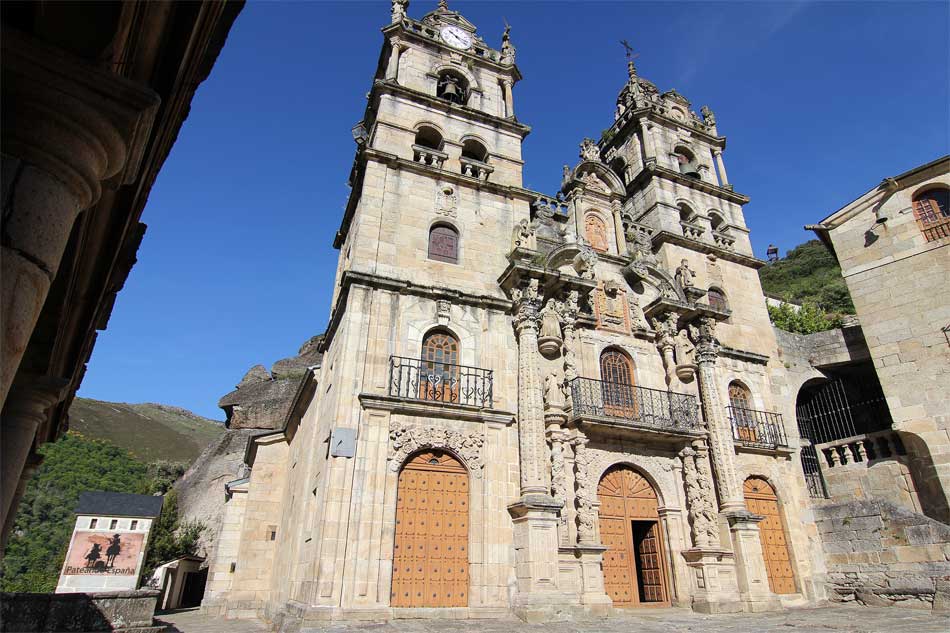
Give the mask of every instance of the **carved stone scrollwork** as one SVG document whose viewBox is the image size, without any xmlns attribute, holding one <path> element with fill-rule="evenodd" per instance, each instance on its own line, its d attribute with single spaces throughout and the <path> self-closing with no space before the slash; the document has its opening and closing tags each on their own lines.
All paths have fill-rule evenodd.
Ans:
<svg viewBox="0 0 950 633">
<path fill-rule="evenodd" d="M 394 472 L 398 471 L 412 453 L 425 449 L 445 449 L 451 451 L 461 458 L 473 477 L 481 478 L 484 465 L 481 453 L 484 442 L 483 435 L 474 433 L 468 434 L 438 427 L 416 426 L 401 424 L 392 424 L 390 431 L 390 440 L 389 469 Z"/>
<path fill-rule="evenodd" d="M 718 526 L 716 518 L 716 512 L 712 502 L 713 495 L 711 475 L 707 458 L 707 450 L 705 446 L 697 443 L 696 448 L 685 448 L 678 454 L 682 461 L 689 515 L 694 545 L 699 548 L 714 546 L 718 543 Z"/>
<path fill-rule="evenodd" d="M 714 364 L 719 354 L 720 345 L 716 336 L 716 320 L 712 317 L 704 316 L 697 320 L 698 326 L 690 325 L 690 333 L 695 342 L 696 352 L 696 362 L 701 365 L 706 364 Z"/>
<path fill-rule="evenodd" d="M 600 151 L 596 142 L 592 139 L 588 138 L 584 138 L 580 145 L 580 150 L 579 157 L 585 161 L 601 162 Z"/>
<path fill-rule="evenodd" d="M 576 322 L 579 310 L 579 302 L 580 296 L 578 291 L 573 290 L 568 292 L 564 300 L 558 304 L 558 312 L 564 332 L 564 366 L 565 382 L 568 383 L 577 377 L 576 351 L 578 347 L 576 328 Z"/>
<path fill-rule="evenodd" d="M 587 448 L 586 439 L 579 439 L 575 447 L 575 467 L 577 487 L 575 496 L 577 509 L 578 525 L 578 541 L 585 544 L 596 543 L 596 524 L 598 516 L 596 505 L 597 501 L 596 484 L 594 480 L 597 476 L 595 463 L 598 456 Z"/>
<path fill-rule="evenodd" d="M 520 330 L 528 326 L 536 331 L 538 327 L 539 313 L 542 301 L 539 289 L 539 279 L 530 279 L 527 284 L 520 288 L 516 288 L 512 290 L 512 297 L 515 307 L 515 313 L 514 317 L 516 329 Z"/>
<path fill-rule="evenodd" d="M 575 270 L 582 279 L 594 279 L 595 275 L 595 269 L 598 259 L 596 252 L 590 246 L 584 245 L 580 249 L 580 251 L 574 258 L 572 263 Z"/>
</svg>

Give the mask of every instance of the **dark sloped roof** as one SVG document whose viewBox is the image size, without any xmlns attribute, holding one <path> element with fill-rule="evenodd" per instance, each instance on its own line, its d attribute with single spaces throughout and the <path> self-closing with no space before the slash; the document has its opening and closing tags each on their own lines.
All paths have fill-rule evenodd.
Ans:
<svg viewBox="0 0 950 633">
<path fill-rule="evenodd" d="M 96 491 L 89 491 L 81 493 L 75 512 L 77 514 L 153 518 L 159 516 L 162 508 L 164 497 L 158 496 Z"/>
</svg>

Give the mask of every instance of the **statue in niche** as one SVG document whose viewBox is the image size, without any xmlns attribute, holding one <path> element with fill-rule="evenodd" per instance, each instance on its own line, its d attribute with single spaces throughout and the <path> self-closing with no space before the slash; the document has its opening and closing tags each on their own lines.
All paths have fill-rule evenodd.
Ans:
<svg viewBox="0 0 950 633">
<path fill-rule="evenodd" d="M 531 239 L 534 235 L 534 228 L 527 220 L 523 219 L 515 226 L 513 238 L 513 248 L 531 248 Z"/>
<path fill-rule="evenodd" d="M 539 337 L 538 341 L 539 345 L 539 351 L 545 356 L 550 358 L 556 355 L 560 349 L 563 342 L 561 334 L 561 326 L 559 314 L 560 308 L 559 302 L 552 298 L 547 301 L 539 315 L 541 320 Z"/>
<path fill-rule="evenodd" d="M 562 386 L 559 382 L 556 374 L 552 372 L 546 375 L 544 381 L 544 396 L 545 410 L 554 409 L 564 409 L 564 403 Z"/>
<path fill-rule="evenodd" d="M 681 329 L 674 340 L 676 365 L 676 374 L 682 383 L 688 383 L 692 381 L 695 375 L 696 368 L 695 361 L 695 346 L 691 340 L 686 329 Z"/>
<path fill-rule="evenodd" d="M 691 270 L 686 259 L 683 259 L 680 266 L 675 271 L 674 279 L 681 289 L 685 290 L 694 286 L 693 279 L 697 274 Z"/>
<path fill-rule="evenodd" d="M 394 24 L 402 21 L 406 16 L 409 3 L 409 0 L 392 0 L 392 23 Z"/>
<path fill-rule="evenodd" d="M 640 304 L 638 295 L 631 293 L 629 300 L 629 307 L 631 326 L 634 331 L 645 331 L 649 329 L 649 326 L 642 308 Z"/>
</svg>

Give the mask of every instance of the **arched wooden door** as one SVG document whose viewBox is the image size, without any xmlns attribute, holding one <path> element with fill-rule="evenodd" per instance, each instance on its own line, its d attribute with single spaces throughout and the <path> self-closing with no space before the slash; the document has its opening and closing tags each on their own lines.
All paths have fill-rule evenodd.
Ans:
<svg viewBox="0 0 950 633">
<path fill-rule="evenodd" d="M 621 465 L 609 469 L 598 485 L 598 498 L 600 502 L 600 523 L 601 541 L 608 548 L 604 555 L 603 567 L 605 587 L 615 606 L 621 607 L 644 606 L 668 606 L 670 602 L 667 584 L 664 543 L 659 523 L 657 494 L 648 481 L 630 467 Z"/>
<path fill-rule="evenodd" d="M 443 451 L 433 450 L 420 453 L 410 460 L 401 472 L 398 481 L 391 607 L 455 607 L 468 606 L 469 569 L 468 552 L 469 522 L 469 483 L 467 471 L 455 457 Z"/>
<path fill-rule="evenodd" d="M 743 487 L 746 506 L 749 511 L 765 517 L 759 524 L 761 542 L 771 591 L 777 594 L 788 594 L 796 592 L 794 575 L 791 565 L 787 538 L 780 514 L 777 497 L 774 488 L 762 478 L 750 477 L 744 483 Z"/>
</svg>

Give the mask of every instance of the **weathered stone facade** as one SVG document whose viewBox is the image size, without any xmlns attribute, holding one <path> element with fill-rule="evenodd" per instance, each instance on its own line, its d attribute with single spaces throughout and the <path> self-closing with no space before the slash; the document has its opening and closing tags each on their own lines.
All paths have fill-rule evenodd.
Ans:
<svg viewBox="0 0 950 633">
<path fill-rule="evenodd" d="M 520 79 L 510 35 L 493 51 L 466 19 L 443 5 L 418 21 L 406 16 L 406 2 L 395 2 L 364 119 L 353 129 L 358 148 L 351 176 L 353 191 L 334 245 L 341 250 L 330 324 L 320 345 L 322 356 L 305 374 L 271 426 L 249 440 L 246 476 L 230 483 L 203 608 L 230 617 L 259 616 L 288 629 L 324 620 L 411 617 L 495 617 L 512 613 L 532 622 L 652 604 L 686 605 L 705 612 L 770 610 L 825 599 L 825 569 L 798 451 L 793 399 L 809 373 L 779 356 L 741 209 L 747 201 L 727 180 L 722 153 L 725 143 L 708 108 L 699 117 L 676 91 L 661 93 L 630 64 L 613 125 L 598 143 L 584 138 L 576 165 L 565 167 L 561 190 L 551 197 L 522 187 L 521 144 L 529 129 L 515 118 L 512 86 Z M 455 503 L 461 531 L 412 532 L 418 521 L 443 530 L 441 508 Z M 444 565 L 434 551 L 464 548 L 464 563 Z M 465 494 L 452 496 L 447 488 L 462 469 Z M 406 509 L 424 501 L 433 512 Z M 224 403 L 238 406 L 241 388 Z"/>
</svg>

